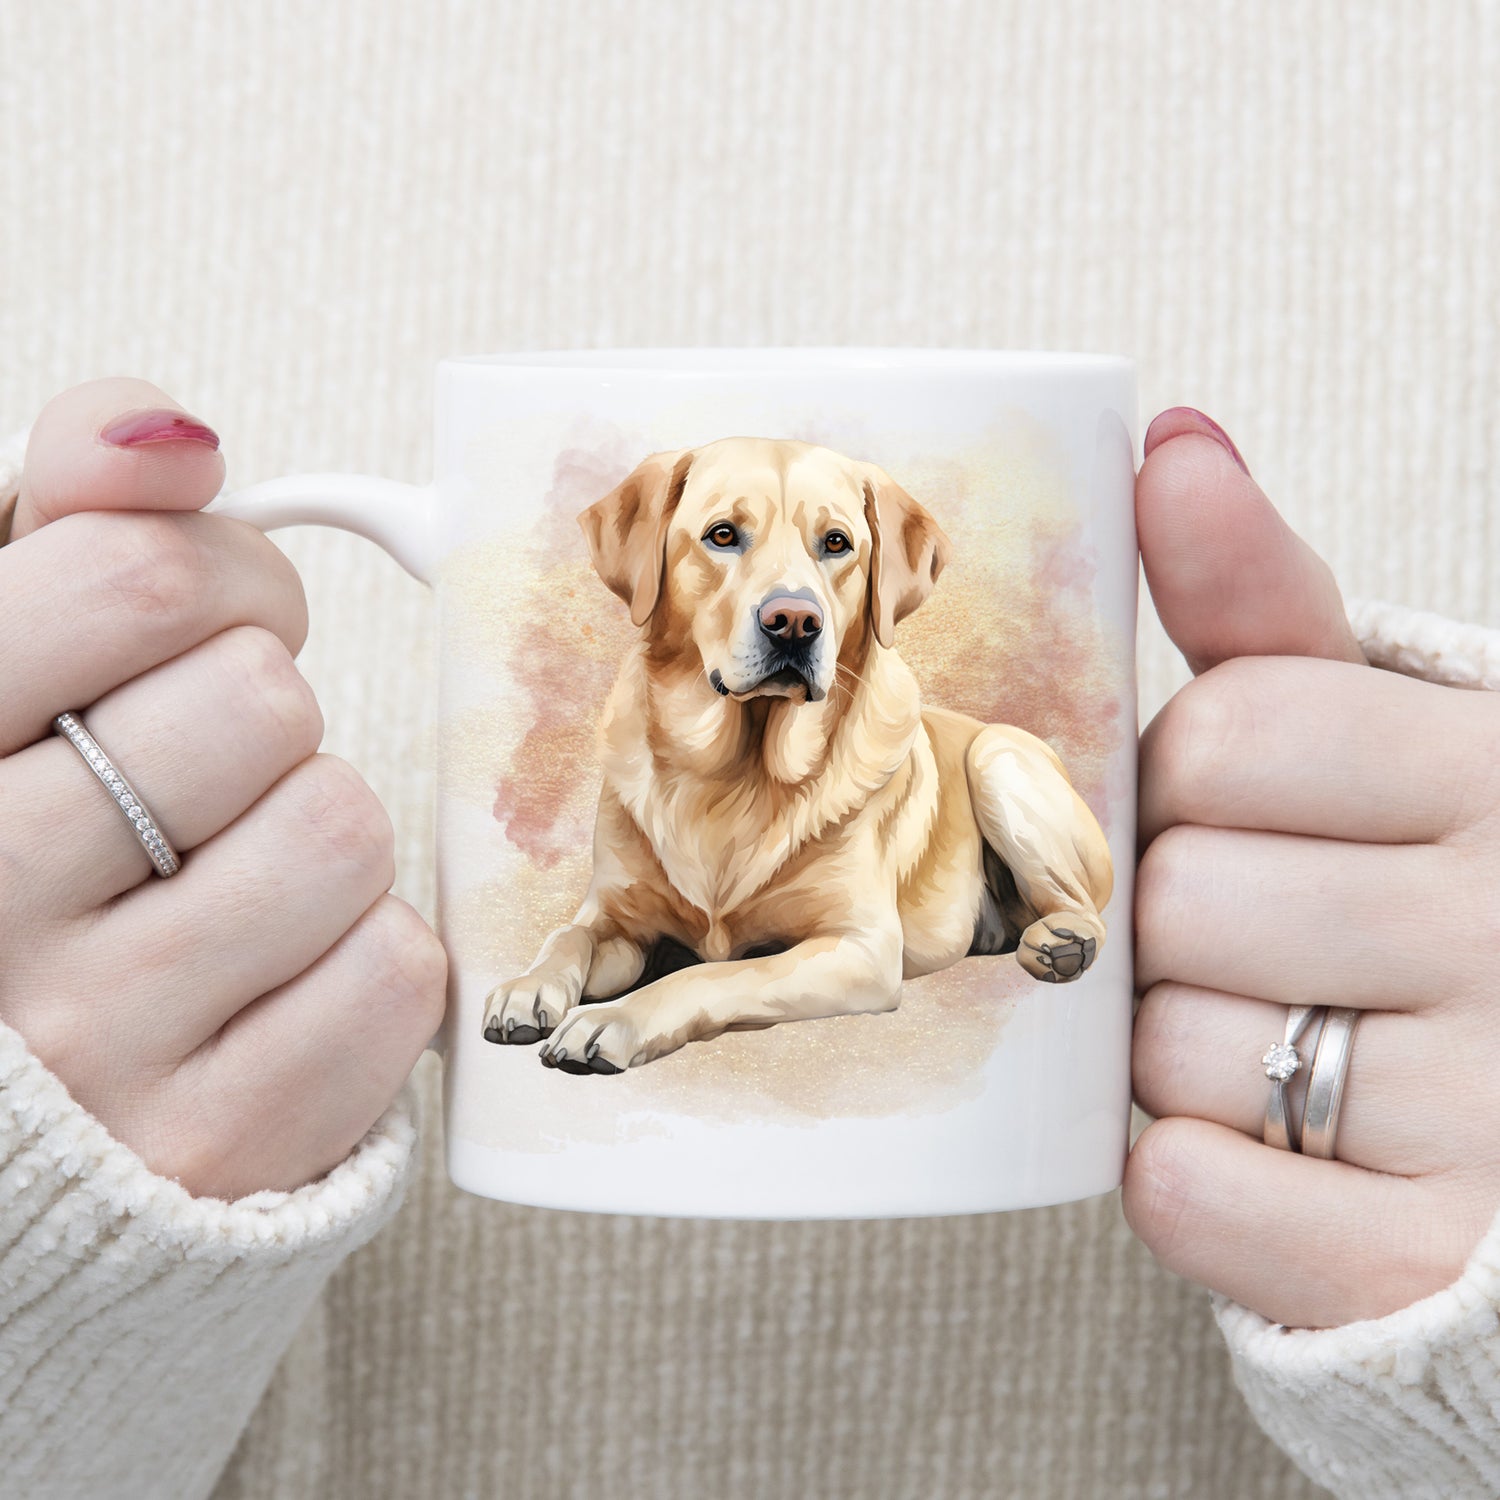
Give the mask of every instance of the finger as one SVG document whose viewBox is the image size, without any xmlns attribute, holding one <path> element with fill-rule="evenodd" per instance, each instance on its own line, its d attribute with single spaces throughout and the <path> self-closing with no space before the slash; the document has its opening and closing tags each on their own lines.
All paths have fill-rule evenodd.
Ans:
<svg viewBox="0 0 1500 1500">
<path fill-rule="evenodd" d="M 308 614 L 302 583 L 290 560 L 253 525 L 214 514 L 83 513 L 65 516 L 0 552 L 0 712 L 0 755 L 7 755 L 50 734 L 52 717 L 65 710 L 82 710 L 119 685 L 234 625 L 257 625 L 279 636 L 295 656 L 306 637 Z"/>
<path fill-rule="evenodd" d="M 1328 565 L 1287 525 L 1252 478 L 1222 428 L 1191 408 L 1174 408 L 1159 415 L 1148 430 L 1135 493 L 1139 545 L 1152 600 L 1165 628 L 1195 674 L 1230 657 L 1244 655 L 1298 655 L 1359 662 L 1365 661 L 1346 616 L 1339 590 Z"/>
<path fill-rule="evenodd" d="M 1485 944 L 1474 936 L 1490 921 L 1482 909 L 1466 920 L 1461 893 L 1480 884 L 1461 850 L 1425 845 L 1361 845 L 1289 834 L 1176 825 L 1154 839 L 1139 863 L 1135 888 L 1136 986 L 1142 992 L 1164 979 L 1282 1003 L 1425 1011 L 1480 993 L 1492 983 Z"/>
<path fill-rule="evenodd" d="M 132 679 L 92 704 L 83 716 L 86 726 L 153 815 L 166 838 L 182 856 L 233 822 L 285 774 L 316 752 L 324 721 L 315 696 L 280 638 L 256 626 L 237 626 Z M 72 745 L 56 734 L 0 761 L 0 806 L 12 810 L 0 823 L 0 861 L 16 873 L 13 919 L 31 922 L 78 917 L 152 876 L 151 860 L 115 802 Z"/>
<path fill-rule="evenodd" d="M 216 434 L 153 384 L 136 379 L 112 378 L 92 381 L 62 392 L 42 409 L 29 433 L 12 533 L 13 542 L 64 515 L 83 510 L 196 510 L 213 498 L 223 484 L 225 469 Z"/>
<path fill-rule="evenodd" d="M 1239 657 L 1219 663 L 1188 683 L 1156 714 L 1141 735 L 1138 843 L 1143 850 L 1164 828 L 1180 823 L 1275 830 L 1367 842 L 1431 842 L 1463 832 L 1477 804 L 1500 807 L 1500 760 L 1492 754 L 1500 728 L 1500 700 L 1354 664 L 1305 658 Z M 1434 747 L 1440 745 L 1449 766 L 1443 777 L 1433 774 Z"/>
<path fill-rule="evenodd" d="M 1225 1126 L 1199 1119 L 1173 1117 L 1154 1121 L 1138 1137 L 1126 1163 L 1122 1205 L 1127 1222 L 1164 1267 L 1246 1305 L 1273 1322 L 1299 1328 L 1321 1328 L 1385 1315 L 1447 1286 L 1458 1277 L 1481 1232 L 1447 1209 L 1441 1188 L 1424 1180 L 1374 1173 L 1343 1162 L 1318 1159 L 1265 1146 Z"/>
<path fill-rule="evenodd" d="M 239 1011 L 175 1071 L 169 1118 L 194 1120 L 193 1146 L 183 1149 L 181 1132 L 159 1127 L 158 1170 L 179 1178 L 192 1192 L 232 1199 L 265 1188 L 293 1189 L 322 1175 L 346 1157 L 395 1096 L 443 1018 L 448 964 L 442 945 L 416 911 L 397 896 L 382 895 L 338 942 L 302 973 Z"/>
<path fill-rule="evenodd" d="M 1363 1014 L 1353 1032 L 1336 1138 L 1338 1159 L 1357 1166 L 1404 1175 L 1431 1174 L 1454 1166 L 1455 1142 L 1485 1136 L 1497 1103 L 1486 1088 L 1475 1089 L 1470 1051 L 1454 1044 L 1452 1026 L 1436 1027 L 1428 1018 L 1399 1013 Z M 1152 1117 L 1189 1116 L 1219 1123 L 1262 1141 L 1271 1087 L 1261 1059 L 1271 1045 L 1283 1039 L 1288 1011 L 1283 1005 L 1168 981 L 1151 986 L 1136 1012 L 1132 1041 L 1132 1072 L 1136 1103 Z M 1317 1028 L 1316 1018 L 1296 1048 L 1303 1063 L 1287 1086 L 1291 1121 L 1301 1120 L 1307 1080 L 1314 1060 Z M 1445 1100 L 1445 1110 L 1434 1111 L 1433 1100 Z"/>
<path fill-rule="evenodd" d="M 55 999 L 52 1026 L 82 1031 L 108 1010 L 109 1039 L 93 1038 L 100 1055 L 182 1058 L 246 1004 L 299 974 L 334 944 L 394 881 L 394 835 L 389 815 L 355 768 L 337 757 L 321 753 L 299 764 L 231 825 L 193 850 L 178 874 L 138 885 L 105 910 L 73 943 L 80 979 Z"/>
</svg>

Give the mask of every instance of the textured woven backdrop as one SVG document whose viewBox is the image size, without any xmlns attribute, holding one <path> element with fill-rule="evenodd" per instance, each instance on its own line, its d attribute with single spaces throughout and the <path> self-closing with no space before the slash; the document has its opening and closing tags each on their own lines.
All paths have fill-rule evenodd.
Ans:
<svg viewBox="0 0 1500 1500">
<path fill-rule="evenodd" d="M 431 363 L 441 354 L 507 347 L 637 343 L 947 343 L 1099 349 L 1139 358 L 1144 409 L 1190 401 L 1221 419 L 1294 524 L 1331 559 L 1345 588 L 1500 625 L 1500 542 L 1492 516 L 1496 441 L 1500 17 L 1494 4 L 974 3 L 517 3 L 30 4 L 0 1 L 0 425 L 21 425 L 55 388 L 101 372 L 151 376 L 221 430 L 234 483 L 293 469 L 357 467 L 415 480 L 428 474 Z M 341 1269 L 270 1390 L 220 1488 L 226 1497 L 583 1496 L 1299 1497 L 1313 1493 L 1243 1414 L 1201 1291 L 1158 1271 L 1122 1225 L 1116 1198 L 1014 1216 L 884 1224 L 774 1225 L 636 1221 L 549 1214 L 461 1198 L 440 1179 L 432 1058 L 422 1064 L 430 1168 L 395 1226 Z M 314 620 L 301 663 L 326 704 L 328 748 L 359 764 L 391 809 L 400 838 L 398 892 L 432 914 L 430 618 L 421 588 L 358 539 L 295 530 L 278 538 L 307 576 Z M 1141 634 L 1143 718 L 1184 676 L 1149 613 Z"/>
</svg>

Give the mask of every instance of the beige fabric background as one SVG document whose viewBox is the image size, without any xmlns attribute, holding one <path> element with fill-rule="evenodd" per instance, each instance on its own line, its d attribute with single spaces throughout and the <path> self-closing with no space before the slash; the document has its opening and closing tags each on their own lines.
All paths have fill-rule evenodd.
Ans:
<svg viewBox="0 0 1500 1500">
<path fill-rule="evenodd" d="M 1295 525 L 1329 557 L 1346 589 L 1500 625 L 1500 529 L 1495 520 L 1500 14 L 1494 4 L 826 3 L 288 3 L 0 3 L 0 427 L 21 426 L 56 388 L 101 373 L 153 377 L 221 431 L 234 483 L 316 467 L 427 476 L 431 365 L 440 354 L 512 347 L 640 343 L 947 343 L 1098 349 L 1139 358 L 1144 412 L 1187 401 L 1221 418 Z M 1124 1227 L 1116 1198 L 1004 1217 L 830 1225 L 663 1222 L 545 1213 L 458 1196 L 440 1176 L 434 1059 L 422 1062 L 429 1169 L 395 1224 L 342 1268 L 288 1355 L 220 1488 L 223 1498 L 399 1496 L 1298 1497 L 1314 1494 L 1241 1408 L 1203 1293 L 1157 1269 Z M 358 763 L 392 811 L 400 839 L 398 892 L 432 914 L 430 620 L 424 591 L 369 545 L 341 534 L 279 533 L 307 579 L 314 624 L 301 664 L 325 703 L 328 748 Z M 1142 634 L 1143 721 L 1184 676 L 1149 613 Z"/>
</svg>

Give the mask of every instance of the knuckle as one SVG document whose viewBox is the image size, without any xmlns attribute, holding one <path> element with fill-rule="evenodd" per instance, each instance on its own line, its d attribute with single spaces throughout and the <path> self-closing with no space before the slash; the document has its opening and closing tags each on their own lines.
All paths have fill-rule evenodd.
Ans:
<svg viewBox="0 0 1500 1500">
<path fill-rule="evenodd" d="M 426 1027 L 424 1036 L 430 1034 L 441 1019 L 446 1002 L 448 961 L 445 949 L 429 925 L 410 904 L 392 895 L 382 896 L 365 919 L 383 986 L 401 1011 Z"/>
<path fill-rule="evenodd" d="M 1459 882 L 1454 888 L 1467 890 L 1473 894 L 1472 916 L 1466 913 L 1464 946 L 1468 953 L 1481 953 L 1492 955 L 1500 951 L 1500 883 L 1491 872 L 1481 867 L 1481 858 L 1470 849 L 1454 852 L 1463 855 L 1459 860 L 1445 862 L 1456 865 Z M 1491 998 L 1494 992 L 1494 974 L 1491 965 L 1479 965 L 1481 972 L 1473 976 L 1478 981 L 1474 988 L 1481 994 Z"/>
<path fill-rule="evenodd" d="M 1122 1194 L 1122 1210 L 1130 1228 L 1163 1264 L 1171 1266 L 1193 1221 L 1194 1182 L 1191 1143 L 1180 1121 L 1170 1118 L 1152 1121 L 1139 1135 L 1127 1159 Z"/>
<path fill-rule="evenodd" d="M 1165 829 L 1153 838 L 1138 861 L 1135 884 L 1135 911 L 1137 938 L 1142 944 L 1161 932 L 1180 911 L 1183 903 L 1184 881 L 1199 847 L 1199 834 L 1194 824 L 1176 824 Z"/>
<path fill-rule="evenodd" d="M 289 649 L 277 634 L 260 626 L 236 626 L 219 636 L 219 649 L 242 702 L 253 705 L 265 719 L 274 737 L 279 738 L 291 752 L 311 753 L 321 740 L 325 723 L 314 690 L 300 672 Z"/>
<path fill-rule="evenodd" d="M 1137 1104 L 1147 1113 L 1158 1117 L 1167 1113 L 1166 1088 L 1192 1060 L 1183 1056 L 1178 1008 L 1182 1000 L 1182 990 L 1169 980 L 1151 984 L 1144 995 L 1135 1015 L 1131 1046 L 1132 1086 Z"/>
<path fill-rule="evenodd" d="M 229 555 L 242 559 L 244 566 L 255 571 L 266 591 L 266 598 L 277 597 L 283 612 L 290 606 L 290 612 L 282 622 L 295 651 L 300 650 L 307 637 L 309 613 L 304 582 L 294 563 L 264 532 L 248 521 L 215 513 L 196 512 L 191 517 L 208 529 L 203 532 Z"/>
<path fill-rule="evenodd" d="M 1260 689 L 1258 665 L 1252 658 L 1232 658 L 1213 667 L 1184 685 L 1163 709 L 1160 724 L 1145 755 L 1142 774 L 1172 788 L 1176 800 L 1191 809 L 1200 808 L 1206 799 L 1229 790 L 1240 769 L 1254 753 L 1255 705 Z"/>
<path fill-rule="evenodd" d="M 382 803 L 354 766 L 334 754 L 318 753 L 305 762 L 300 808 L 306 836 L 321 847 L 325 858 L 352 865 L 365 873 L 382 873 L 389 883 L 394 877 L 394 828 Z"/>
<path fill-rule="evenodd" d="M 1473 838 L 1476 831 L 1485 845 L 1496 845 L 1493 825 L 1500 821 L 1500 756 L 1494 755 L 1494 746 L 1500 742 L 1500 692 L 1480 690 L 1448 695 L 1442 705 L 1453 710 L 1452 718 L 1457 732 L 1455 738 L 1464 750 L 1464 770 L 1451 822 L 1450 842 Z"/>
<path fill-rule="evenodd" d="M 205 568 L 199 546 L 172 514 L 134 513 L 84 513 L 70 518 L 87 522 L 81 529 L 93 533 L 84 539 L 97 559 L 100 596 L 128 612 L 141 625 L 170 628 L 195 611 L 202 589 Z"/>
</svg>

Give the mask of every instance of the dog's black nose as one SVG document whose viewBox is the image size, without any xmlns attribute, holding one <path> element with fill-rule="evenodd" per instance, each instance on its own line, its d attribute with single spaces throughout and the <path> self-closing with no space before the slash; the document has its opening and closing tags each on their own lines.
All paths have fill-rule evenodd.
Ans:
<svg viewBox="0 0 1500 1500">
<path fill-rule="evenodd" d="M 761 630 L 769 637 L 779 642 L 795 642 L 806 641 L 820 634 L 823 622 L 821 611 L 813 601 L 805 597 L 784 594 L 770 597 L 759 607 L 758 618 Z"/>
</svg>

